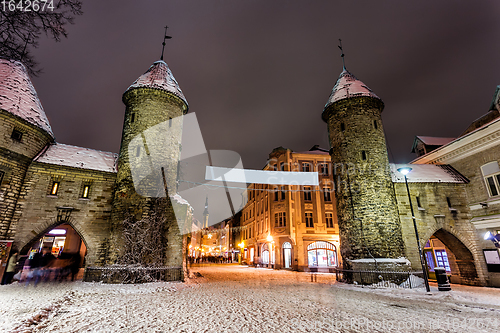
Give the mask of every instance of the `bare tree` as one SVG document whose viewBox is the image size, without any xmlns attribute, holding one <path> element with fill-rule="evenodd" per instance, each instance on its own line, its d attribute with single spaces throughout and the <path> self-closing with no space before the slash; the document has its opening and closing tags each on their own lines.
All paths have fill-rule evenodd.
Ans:
<svg viewBox="0 0 500 333">
<path fill-rule="evenodd" d="M 67 32 L 65 27 L 68 23 L 73 24 L 74 16 L 82 14 L 82 4 L 80 0 L 46 0 L 35 1 L 7 0 L 0 3 L 0 56 L 6 58 L 21 61 L 32 75 L 37 75 L 42 71 L 36 68 L 38 64 L 31 53 L 31 48 L 37 48 L 40 36 L 44 33 L 50 38 L 56 41 L 60 41 L 62 36 L 67 37 Z M 30 8 L 25 7 L 30 3 Z"/>
</svg>

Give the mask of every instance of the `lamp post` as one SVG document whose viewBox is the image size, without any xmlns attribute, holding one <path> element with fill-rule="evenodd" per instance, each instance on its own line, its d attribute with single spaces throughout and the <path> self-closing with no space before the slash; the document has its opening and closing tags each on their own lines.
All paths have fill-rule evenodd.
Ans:
<svg viewBox="0 0 500 333">
<path fill-rule="evenodd" d="M 430 290 L 427 272 L 425 260 L 423 256 L 417 227 L 415 215 L 413 209 L 412 202 L 406 175 L 413 169 L 409 167 L 403 167 L 396 170 L 404 175 L 405 183 L 407 191 L 410 207 L 413 223 L 417 242 L 420 259 L 421 264 L 423 272 L 426 291 L 430 293 Z"/>
</svg>

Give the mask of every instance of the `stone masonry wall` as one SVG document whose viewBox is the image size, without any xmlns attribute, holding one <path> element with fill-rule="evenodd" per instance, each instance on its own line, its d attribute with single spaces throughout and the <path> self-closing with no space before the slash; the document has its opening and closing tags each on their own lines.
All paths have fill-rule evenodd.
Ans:
<svg viewBox="0 0 500 333">
<path fill-rule="evenodd" d="M 14 213 L 17 202 L 26 173 L 28 167 L 32 160 L 52 139 L 47 133 L 19 118 L 7 112 L 0 110 L 0 172 L 4 173 L 0 183 L 0 239 L 13 239 L 15 235 L 15 230 L 12 226 L 15 225 Z M 14 140 L 11 136 L 14 129 L 22 133 L 21 141 Z"/>
<path fill-rule="evenodd" d="M 115 263 L 123 249 L 123 244 L 121 240 L 122 222 L 128 213 L 138 219 L 146 216 L 149 201 L 147 197 L 136 192 L 131 171 L 135 172 L 134 176 L 144 177 L 140 184 L 140 189 L 146 193 L 162 195 L 164 187 L 164 181 L 175 187 L 177 176 L 177 163 L 180 153 L 180 143 L 182 131 L 182 122 L 177 118 L 186 112 L 186 105 L 177 97 L 162 90 L 147 88 L 138 88 L 127 91 L 122 98 L 126 106 L 123 132 L 118 165 L 117 182 L 112 214 L 113 228 L 113 233 L 111 237 L 109 263 Z M 169 203 L 166 213 L 168 221 L 168 249 L 166 266 L 182 266 L 182 236 L 177 225 L 171 204 Z M 142 147 L 131 150 L 134 155 L 129 157 L 129 148 L 136 143 Z M 166 127 L 167 131 L 153 132 L 156 125 Z M 159 166 L 164 166 L 163 173 Z M 157 153 L 164 152 L 162 156 Z"/>
<path fill-rule="evenodd" d="M 356 97 L 338 101 L 327 108 L 323 114 L 323 118 L 327 119 L 329 134 L 334 177 L 336 185 L 338 222 L 340 231 L 341 251 L 345 267 L 349 266 L 347 259 L 370 258 L 370 253 L 376 258 L 397 258 L 404 255 L 404 247 L 391 177 L 390 177 L 387 151 L 381 118 L 383 104 L 380 100 L 369 97 Z M 352 210 L 354 206 L 354 217 Z"/>
<path fill-rule="evenodd" d="M 15 242 L 22 251 L 28 251 L 30 246 L 47 231 L 62 223 L 67 222 L 76 230 L 87 246 L 87 254 L 86 261 L 87 265 L 98 265 L 103 264 L 105 250 L 110 233 L 110 224 L 111 204 L 116 174 L 91 170 L 81 169 L 34 162 L 28 169 L 25 182 L 16 209 L 15 219 L 17 222 L 12 226 L 16 228 Z M 74 207 L 69 221 L 57 221 L 57 207 Z M 56 196 L 50 194 L 51 185 L 56 178 L 61 182 Z M 81 198 L 83 191 L 83 185 L 91 183 L 89 199 Z"/>
<path fill-rule="evenodd" d="M 446 183 L 409 183 L 409 188 L 422 250 L 430 237 L 434 235 L 439 239 L 453 252 L 460 272 L 460 279 L 461 283 L 476 285 L 485 285 L 486 269 L 476 229 L 470 222 L 470 213 L 467 205 L 466 184 Z M 411 261 L 413 269 L 421 270 L 421 267 L 415 233 L 405 183 L 394 183 L 403 237 L 405 244 L 407 258 Z M 416 197 L 419 197 L 421 208 L 418 207 Z M 447 198 L 449 197 L 452 208 L 448 207 Z"/>
</svg>

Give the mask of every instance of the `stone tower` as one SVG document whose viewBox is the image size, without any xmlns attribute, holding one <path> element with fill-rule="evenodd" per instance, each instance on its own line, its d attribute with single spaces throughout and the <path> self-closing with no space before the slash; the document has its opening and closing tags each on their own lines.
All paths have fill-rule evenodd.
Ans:
<svg viewBox="0 0 500 333">
<path fill-rule="evenodd" d="M 50 125 L 36 91 L 23 64 L 17 61 L 0 58 L 0 125 L 1 129 L 0 142 L 0 239 L 13 239 L 15 230 L 21 213 L 16 207 L 18 200 L 21 195 L 21 188 L 25 179 L 28 168 L 32 160 L 48 145 L 54 142 L 54 136 Z"/>
<path fill-rule="evenodd" d="M 341 244 L 341 253 L 345 267 L 354 269 L 383 268 L 397 269 L 402 267 L 392 267 L 394 260 L 381 260 L 377 262 L 376 258 L 398 258 L 404 256 L 404 247 L 393 185 L 390 174 L 386 144 L 381 118 L 384 102 L 352 74 L 344 68 L 337 81 L 325 106 L 322 117 L 328 125 L 331 156 L 337 195 L 337 210 Z"/>
<path fill-rule="evenodd" d="M 121 145 L 117 168 L 117 179 L 113 204 L 112 221 L 113 225 L 108 263 L 114 263 L 123 251 L 122 222 L 127 218 L 134 218 L 138 220 L 147 218 L 151 208 L 151 203 L 158 198 L 166 198 L 165 216 L 167 217 L 167 239 L 168 247 L 165 265 L 170 266 L 180 266 L 182 262 L 182 236 L 177 225 L 169 197 L 175 195 L 178 163 L 180 156 L 182 129 L 182 116 L 188 112 L 188 104 L 178 84 L 166 63 L 161 60 L 156 62 L 124 92 L 122 99 L 126 107 Z"/>
<path fill-rule="evenodd" d="M 209 218 L 208 201 L 208 197 L 206 197 L 205 210 L 204 208 L 203 217 L 203 228 L 208 228 L 209 224 Z"/>
</svg>

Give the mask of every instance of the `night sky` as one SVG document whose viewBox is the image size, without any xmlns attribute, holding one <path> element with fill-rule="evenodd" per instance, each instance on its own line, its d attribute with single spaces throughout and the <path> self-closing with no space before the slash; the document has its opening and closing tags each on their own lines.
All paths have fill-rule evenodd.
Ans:
<svg viewBox="0 0 500 333">
<path fill-rule="evenodd" d="M 455 137 L 465 130 L 470 122 L 487 112 L 496 87 L 500 82 L 500 2 L 496 1 L 290 1 L 216 0 L 166 1 L 111 1 L 83 0 L 83 16 L 76 17 L 74 25 L 68 27 L 69 37 L 58 43 L 43 38 L 34 54 L 44 72 L 33 80 L 58 142 L 114 152 L 119 150 L 125 108 L 121 100 L 123 92 L 160 57 L 165 24 L 170 27 L 168 33 L 174 38 L 166 42 L 165 59 L 187 98 L 191 112 L 196 112 L 207 148 L 232 150 L 241 154 L 245 168 L 262 169 L 271 150 L 281 145 L 296 151 L 307 150 L 316 144 L 328 148 L 327 127 L 321 119 L 322 110 L 342 69 L 338 39 L 343 41 L 347 69 L 368 86 L 385 102 L 383 118 L 391 161 L 401 163 L 410 161 L 416 156 L 410 153 L 414 135 Z"/>
</svg>

